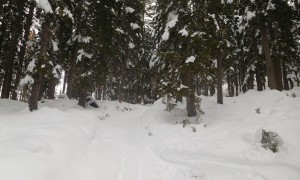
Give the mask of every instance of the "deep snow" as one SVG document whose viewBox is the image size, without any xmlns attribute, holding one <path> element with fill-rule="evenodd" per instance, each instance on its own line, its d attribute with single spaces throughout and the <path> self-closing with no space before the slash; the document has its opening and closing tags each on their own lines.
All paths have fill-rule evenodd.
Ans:
<svg viewBox="0 0 300 180">
<path fill-rule="evenodd" d="M 0 180 L 113 180 L 117 179 L 132 180 L 136 179 L 141 180 L 154 179 L 173 180 L 177 179 L 182 180 L 188 179 L 195 180 L 296 180 L 300 180 L 300 88 L 282 92 L 266 90 L 262 92 L 250 91 L 237 97 L 224 99 L 224 105 L 216 105 L 216 97 L 202 97 L 202 107 L 205 112 L 201 124 L 189 124 L 184 129 L 182 124 L 175 124 L 186 118 L 183 104 L 179 104 L 171 113 L 164 111 L 165 106 L 160 100 L 151 105 L 134 105 L 123 103 L 104 101 L 99 101 L 100 108 L 83 109 L 77 106 L 77 102 L 65 99 L 49 100 L 39 104 L 40 110 L 33 112 L 29 112 L 26 103 L 0 99 Z M 284 143 L 277 154 L 261 147 L 260 140 L 261 129 L 276 131 Z M 260 114 L 256 113 L 256 108 L 260 108 Z M 291 97 L 294 91 L 297 97 Z"/>
</svg>

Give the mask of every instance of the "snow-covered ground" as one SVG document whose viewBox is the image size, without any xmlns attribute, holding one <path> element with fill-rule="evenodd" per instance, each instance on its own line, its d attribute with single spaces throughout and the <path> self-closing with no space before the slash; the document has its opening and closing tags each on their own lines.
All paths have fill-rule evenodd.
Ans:
<svg viewBox="0 0 300 180">
<path fill-rule="evenodd" d="M 54 101 L 48 100 L 40 104 L 40 110 L 33 112 L 28 111 L 27 104 L 8 100 L 0 100 L 0 180 L 130 180 L 159 180 L 184 180 L 188 179 L 197 180 L 300 180 L 300 88 L 289 91 L 281 92 L 268 90 L 263 92 L 250 91 L 237 97 L 224 99 L 224 105 L 216 105 L 216 97 L 202 97 L 202 106 L 205 113 L 202 124 L 189 124 L 184 129 L 182 124 L 176 123 L 186 119 L 184 105 L 179 104 L 171 113 L 164 111 L 165 105 L 158 101 L 151 105 L 134 105 L 123 103 L 103 101 L 99 101 L 100 109 L 83 109 L 77 106 L 75 101 L 60 99 Z M 278 153 L 274 153 L 261 147 L 260 138 L 262 129 L 271 130 L 278 133 L 283 142 Z M 291 97 L 294 91 L 297 97 Z M 260 114 L 255 111 L 260 107 Z"/>
</svg>

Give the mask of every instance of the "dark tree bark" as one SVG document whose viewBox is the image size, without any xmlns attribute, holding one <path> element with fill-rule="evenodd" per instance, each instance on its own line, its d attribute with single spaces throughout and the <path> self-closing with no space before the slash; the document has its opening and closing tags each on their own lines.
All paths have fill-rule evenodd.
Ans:
<svg viewBox="0 0 300 180">
<path fill-rule="evenodd" d="M 29 12 L 26 18 L 26 23 L 24 29 L 24 40 L 22 41 L 22 45 L 20 48 L 19 57 L 19 61 L 17 69 L 16 77 L 13 90 L 12 93 L 12 98 L 13 100 L 17 100 L 17 92 L 16 92 L 19 85 L 23 69 L 24 65 L 23 66 L 24 62 L 26 48 L 26 44 L 29 38 L 30 30 L 31 24 L 32 26 L 32 21 L 34 9 L 34 3 L 32 2 L 30 3 Z"/>
<path fill-rule="evenodd" d="M 263 91 L 263 85 L 262 68 L 260 63 L 258 63 L 257 62 L 255 71 L 256 75 L 257 89 L 257 91 Z"/>
<path fill-rule="evenodd" d="M 184 75 L 184 79 L 183 84 L 188 87 L 189 87 L 189 91 L 187 95 L 187 111 L 188 117 L 193 117 L 197 115 L 196 113 L 195 102 L 195 94 L 193 80 L 193 75 L 191 70 L 186 70 L 185 74 Z"/>
<path fill-rule="evenodd" d="M 283 83 L 283 89 L 285 90 L 289 90 L 289 85 L 287 77 L 287 71 L 286 67 L 285 60 L 282 60 L 282 71 L 283 75 L 282 73 Z"/>
<path fill-rule="evenodd" d="M 40 91 L 43 81 L 43 72 L 41 67 L 44 62 L 46 62 L 47 56 L 47 51 L 49 47 L 50 41 L 51 32 L 50 28 L 51 18 L 52 17 L 51 14 L 46 14 L 45 17 L 45 19 L 42 25 L 41 38 L 41 43 L 39 55 L 37 65 L 36 63 L 37 72 L 36 77 L 33 79 L 35 80 L 32 87 L 31 94 L 29 100 L 29 109 L 30 111 L 37 110 L 38 108 L 38 102 Z"/>
<path fill-rule="evenodd" d="M 213 96 L 215 93 L 215 88 L 214 84 L 211 84 L 210 87 L 210 96 Z"/>
<path fill-rule="evenodd" d="M 269 41 L 269 35 L 266 29 L 262 29 L 261 31 L 262 39 L 262 47 L 265 58 L 266 66 L 266 70 L 268 78 L 269 84 L 270 89 L 277 89 L 278 91 L 278 88 L 276 84 L 276 79 L 274 66 L 273 62 L 271 58 L 270 48 Z"/>
<path fill-rule="evenodd" d="M 222 84 L 223 79 L 222 70 L 222 53 L 220 48 L 217 48 L 216 50 L 217 66 L 217 103 L 219 104 L 223 104 L 223 93 L 222 86 L 223 82 Z"/>
</svg>

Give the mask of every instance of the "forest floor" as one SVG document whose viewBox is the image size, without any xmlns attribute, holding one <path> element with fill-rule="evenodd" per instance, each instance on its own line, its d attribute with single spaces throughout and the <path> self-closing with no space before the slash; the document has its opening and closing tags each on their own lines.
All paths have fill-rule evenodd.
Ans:
<svg viewBox="0 0 300 180">
<path fill-rule="evenodd" d="M 152 105 L 136 105 L 107 101 L 99 101 L 99 109 L 92 108 L 84 109 L 77 106 L 77 101 L 64 99 L 52 100 L 47 100 L 39 104 L 40 110 L 33 112 L 29 112 L 26 103 L 0 99 L 0 180 L 7 180 L 151 180 L 189 180 L 300 180 L 300 87 L 292 90 L 280 92 L 267 90 L 262 92 L 250 91 L 237 97 L 224 97 L 224 105 L 218 105 L 215 97 L 202 97 L 202 107 L 205 112 L 201 124 L 188 124 L 183 129 L 183 124 L 178 123 L 187 118 L 184 104 L 178 104 L 172 112 L 164 112 L 165 106 L 160 99 Z M 260 139 L 262 129 L 276 131 L 283 141 L 278 153 L 274 153 L 261 147 Z M 292 97 L 294 92 L 297 97 Z"/>
</svg>

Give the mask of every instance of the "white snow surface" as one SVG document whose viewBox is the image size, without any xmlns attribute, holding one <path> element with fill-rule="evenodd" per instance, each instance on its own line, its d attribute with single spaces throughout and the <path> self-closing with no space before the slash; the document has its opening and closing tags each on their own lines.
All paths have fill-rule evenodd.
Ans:
<svg viewBox="0 0 300 180">
<path fill-rule="evenodd" d="M 300 180 L 300 130 L 300 87 L 293 90 L 283 92 L 267 90 L 262 92 L 250 91 L 237 97 L 230 98 L 224 97 L 224 105 L 216 105 L 216 96 L 210 97 L 202 97 L 202 108 L 205 112 L 201 124 L 191 124 L 183 128 L 182 124 L 175 124 L 187 118 L 184 104 L 179 103 L 171 113 L 164 111 L 165 106 L 160 99 L 152 105 L 136 105 L 107 101 L 98 101 L 99 109 L 92 108 L 84 109 L 77 106 L 77 101 L 65 99 L 47 100 L 39 104 L 39 111 L 29 112 L 27 103 L 0 99 L 0 174 L 1 180 L 117 180 L 232 180 Z M 260 140 L 261 129 L 276 131 L 284 142 L 278 153 L 274 153 L 261 147 Z M 260 108 L 261 114 L 255 112 L 255 108 Z M 295 93 L 298 97 L 292 98 L 291 93 Z M 197 132 L 191 131 L 194 126 Z"/>
<path fill-rule="evenodd" d="M 192 63 L 196 60 L 195 56 L 191 56 L 187 58 L 185 62 L 186 64 L 191 63 Z"/>
<path fill-rule="evenodd" d="M 178 14 L 176 14 L 176 13 L 172 11 L 172 13 L 171 11 L 168 15 L 168 18 L 166 26 L 164 32 L 162 36 L 162 41 L 167 41 L 169 38 L 169 34 L 170 36 L 169 30 L 174 27 L 175 27 L 176 24 L 178 20 Z"/>
<path fill-rule="evenodd" d="M 52 8 L 48 0 L 35 0 L 37 4 L 37 6 L 38 6 L 42 9 L 43 9 L 45 13 L 53 13 L 53 12 Z"/>
<path fill-rule="evenodd" d="M 132 13 L 136 10 L 131 7 L 125 7 L 125 12 L 128 13 Z"/>
</svg>

